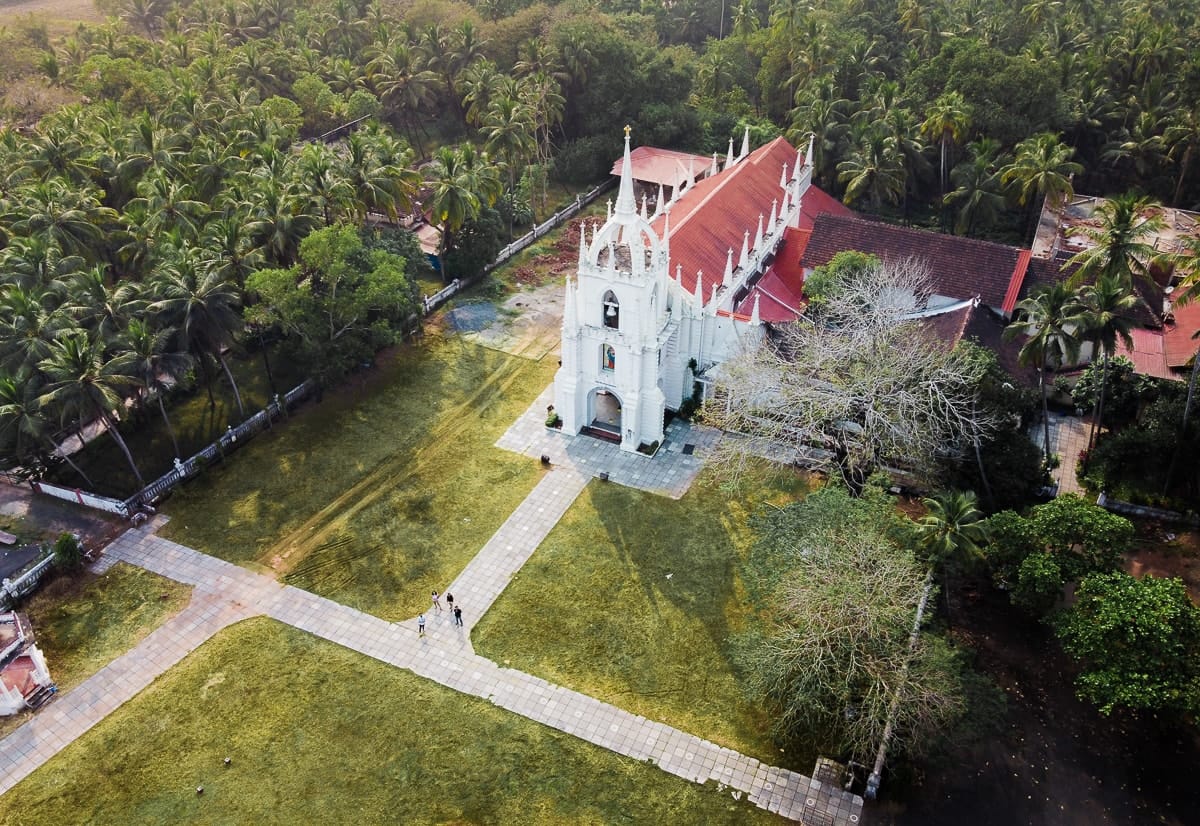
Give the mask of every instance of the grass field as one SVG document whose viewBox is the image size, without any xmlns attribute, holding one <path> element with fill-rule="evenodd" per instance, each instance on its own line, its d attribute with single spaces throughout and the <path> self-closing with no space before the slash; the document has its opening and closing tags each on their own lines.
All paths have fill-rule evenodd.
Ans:
<svg viewBox="0 0 1200 826">
<path fill-rule="evenodd" d="M 0 799 L 0 822 L 25 825 L 75 823 L 112 824 L 149 823 L 511 823 L 515 824 L 610 823 L 782 823 L 779 819 L 723 792 L 675 778 L 650 765 L 627 759 L 503 710 L 266 619 L 253 619 L 224 631 Z"/>
<path fill-rule="evenodd" d="M 394 349 L 370 372 L 300 412 L 175 494 L 164 508 L 173 519 L 161 533 L 174 540 L 237 563 L 280 573 L 289 583 L 389 619 L 407 618 L 425 606 L 430 590 L 445 588 L 535 485 L 542 471 L 536 462 L 492 447 L 493 443 L 550 381 L 556 365 L 550 357 L 537 361 L 511 356 L 457 339 L 429 336 L 425 343 Z"/>
<path fill-rule="evenodd" d="M 745 698 L 731 662 L 729 637 L 755 620 L 738 573 L 752 538 L 746 519 L 764 501 L 780 502 L 804 493 L 805 480 L 794 476 L 773 476 L 761 467 L 736 495 L 703 478 L 679 501 L 593 480 L 472 633 L 477 652 L 496 661 L 523 670 L 772 763 L 785 762 L 803 771 L 811 771 L 813 754 L 781 755 L 768 734 L 769 720 Z"/>
<path fill-rule="evenodd" d="M 156 628 L 186 605 L 190 597 L 191 588 L 134 567 L 119 563 L 102 576 L 84 572 L 70 577 L 60 576 L 41 589 L 19 608 L 30 617 L 37 643 L 45 655 L 52 676 L 61 691 L 67 691 L 137 644 Z M 0 737 L 26 721 L 28 713 L 0 719 Z"/>
</svg>

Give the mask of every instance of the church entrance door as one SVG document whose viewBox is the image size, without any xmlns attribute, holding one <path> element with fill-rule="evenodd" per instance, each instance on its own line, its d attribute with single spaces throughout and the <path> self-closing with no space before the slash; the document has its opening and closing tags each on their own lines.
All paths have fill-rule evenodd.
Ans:
<svg viewBox="0 0 1200 826">
<path fill-rule="evenodd" d="M 597 389 L 591 394 L 590 403 L 590 427 L 611 433 L 620 438 L 622 422 L 622 405 L 617 396 L 605 390 Z"/>
</svg>

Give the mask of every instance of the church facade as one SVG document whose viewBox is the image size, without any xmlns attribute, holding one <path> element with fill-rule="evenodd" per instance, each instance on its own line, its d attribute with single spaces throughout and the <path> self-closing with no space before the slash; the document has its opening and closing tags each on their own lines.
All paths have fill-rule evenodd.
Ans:
<svg viewBox="0 0 1200 826">
<path fill-rule="evenodd" d="M 602 226 L 582 226 L 576 275 L 567 279 L 562 331 L 561 366 L 555 377 L 555 409 L 565 432 L 574 434 L 586 429 L 620 443 L 621 450 L 651 452 L 663 439 L 666 412 L 679 409 L 694 394 L 697 378 L 744 346 L 757 346 L 765 335 L 754 287 L 770 264 L 786 233 L 799 225 L 804 196 L 811 186 L 811 165 L 792 147 L 781 138 L 751 153 L 745 138 L 740 155 L 728 154 L 723 169 L 697 183 L 688 183 L 649 215 L 644 198 L 640 210 L 635 200 L 629 131 L 627 127 L 618 196 Z"/>
</svg>

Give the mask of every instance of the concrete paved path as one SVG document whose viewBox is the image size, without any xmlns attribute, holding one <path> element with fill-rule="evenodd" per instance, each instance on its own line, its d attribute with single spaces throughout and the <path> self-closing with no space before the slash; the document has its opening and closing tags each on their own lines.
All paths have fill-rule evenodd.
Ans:
<svg viewBox="0 0 1200 826">
<path fill-rule="evenodd" d="M 82 735 L 225 627 L 258 613 L 252 604 L 213 589 L 198 589 L 182 611 L 150 634 L 137 646 L 111 662 L 75 688 L 58 697 L 0 743 L 0 794 L 6 792 L 76 739 Z M 256 588 L 235 589 L 245 595 Z"/>
<path fill-rule="evenodd" d="M 263 614 L 396 667 L 403 668 L 461 692 L 484 698 L 503 708 L 634 759 L 652 761 L 663 770 L 694 782 L 717 781 L 743 795 L 762 808 L 808 823 L 855 824 L 861 816 L 862 799 L 797 773 L 770 766 L 692 735 L 474 655 L 464 630 L 445 623 L 430 627 L 425 637 L 418 637 L 415 622 L 392 623 L 160 538 L 144 529 L 130 529 L 106 550 L 102 567 L 122 560 L 196 588 L 191 605 L 140 645 L 55 702 L 49 709 L 0 743 L 0 791 L 7 790 L 221 629 L 248 616 Z M 551 472 L 537 488 L 552 504 L 530 506 L 551 527 L 553 510 L 565 511 L 586 480 L 565 470 Z M 498 558 L 472 571 L 470 566 L 453 586 L 489 604 L 500 591 L 471 591 L 472 583 L 501 574 L 518 563 L 503 538 L 493 548 Z M 505 526 L 519 531 L 522 519 Z"/>
</svg>

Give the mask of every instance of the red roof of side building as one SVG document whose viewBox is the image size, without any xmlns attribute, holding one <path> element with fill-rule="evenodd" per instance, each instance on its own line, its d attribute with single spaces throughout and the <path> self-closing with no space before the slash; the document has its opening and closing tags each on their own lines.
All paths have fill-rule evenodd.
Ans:
<svg viewBox="0 0 1200 826">
<path fill-rule="evenodd" d="M 826 264 L 838 252 L 853 250 L 874 254 L 886 260 L 914 258 L 926 261 L 930 267 L 931 287 L 937 294 L 961 300 L 979 296 L 983 303 L 1009 314 L 1017 300 L 1030 260 L 1029 251 L 1006 245 L 892 225 L 851 217 L 826 214 L 817 217 L 813 227 L 813 235 L 802 262 L 805 268 L 814 268 Z"/>
<path fill-rule="evenodd" d="M 811 229 L 801 228 L 787 228 L 774 260 L 747 296 L 734 310 L 738 314 L 749 316 L 753 313 L 754 303 L 758 300 L 760 321 L 779 323 L 794 320 L 803 310 L 807 300 L 803 297 L 804 274 L 800 261 L 811 235 Z"/>
<path fill-rule="evenodd" d="M 1173 322 L 1166 325 L 1164 329 L 1164 355 L 1166 366 L 1175 369 L 1183 369 L 1187 367 L 1200 346 L 1200 339 L 1192 338 L 1200 329 L 1200 296 L 1184 304 L 1176 303 L 1172 309 Z"/>
<path fill-rule="evenodd" d="M 647 146 L 639 146 L 631 150 L 632 178 L 638 181 L 661 184 L 666 187 L 674 187 L 687 179 L 690 171 L 698 181 L 710 172 L 712 164 L 711 158 L 678 151 Z M 623 161 L 623 156 L 616 159 L 611 172 L 613 176 L 621 176 Z"/>
<path fill-rule="evenodd" d="M 698 272 L 703 272 L 706 295 L 723 278 L 729 250 L 733 250 L 735 267 L 744 239 L 744 233 L 749 230 L 752 244 L 760 213 L 767 220 L 775 201 L 780 209 L 783 193 L 779 185 L 785 164 L 790 178 L 797 162 L 798 153 L 784 138 L 778 138 L 756 150 L 732 167 L 702 181 L 687 190 L 673 206 L 670 215 L 670 272 L 673 278 L 679 266 L 681 286 L 689 292 L 694 292 Z M 836 208 L 850 214 L 848 209 L 811 186 L 803 197 L 802 212 Z M 665 217 L 660 216 L 653 223 L 654 229 L 661 234 Z M 811 197 L 813 204 L 811 208 L 806 206 Z"/>
<path fill-rule="evenodd" d="M 1128 348 L 1118 339 L 1115 355 L 1126 357 L 1132 362 L 1136 373 L 1164 379 L 1177 379 L 1167 365 L 1164 348 L 1164 331 L 1139 328 L 1129 331 L 1133 346 L 1132 350 Z"/>
</svg>

